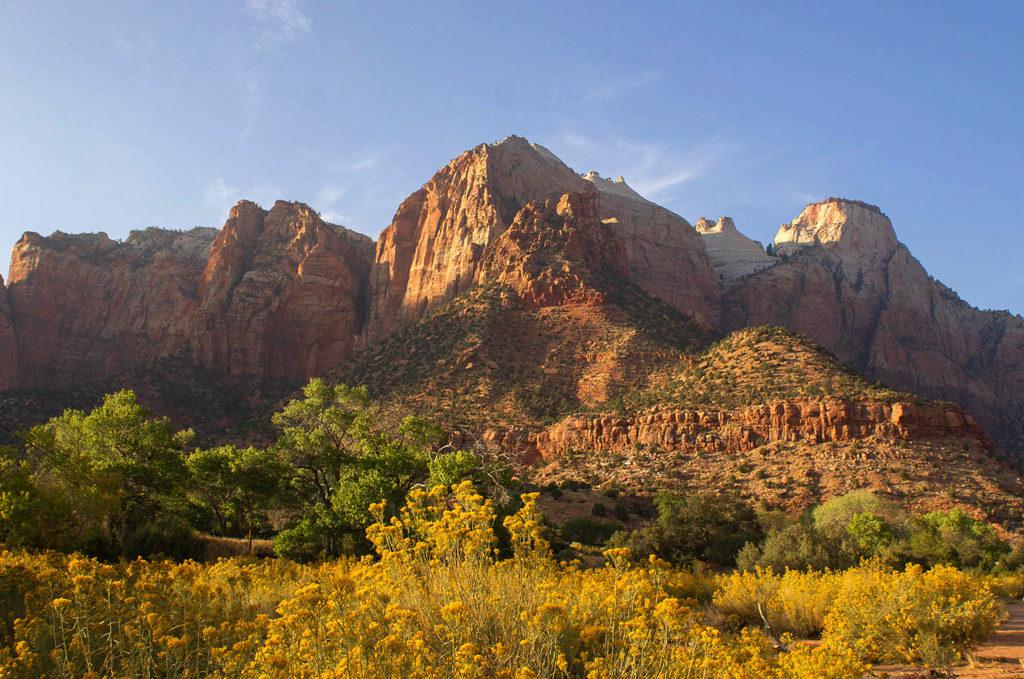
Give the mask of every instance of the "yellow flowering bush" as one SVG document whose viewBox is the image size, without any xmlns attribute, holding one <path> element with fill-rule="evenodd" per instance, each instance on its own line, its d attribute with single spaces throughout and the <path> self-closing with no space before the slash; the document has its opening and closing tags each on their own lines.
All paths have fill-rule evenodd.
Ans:
<svg viewBox="0 0 1024 679">
<path fill-rule="evenodd" d="M 838 594 L 826 621 L 824 638 L 829 645 L 851 647 L 861 658 L 890 662 L 923 662 L 932 666 L 945 666 L 958 661 L 967 650 L 983 641 L 995 628 L 1002 614 L 1001 606 L 985 579 L 948 566 L 937 566 L 927 571 L 915 565 L 900 573 L 877 565 L 867 565 L 844 572 Z"/>
<path fill-rule="evenodd" d="M 675 569 L 656 558 L 638 566 L 626 550 L 609 550 L 605 567 L 590 570 L 554 561 L 543 538 L 534 496 L 525 496 L 522 510 L 504 520 L 515 552 L 512 558 L 498 559 L 494 529 L 496 514 L 490 503 L 467 485 L 413 492 L 397 516 L 385 518 L 383 505 L 372 508 L 378 521 L 367 531 L 381 557 L 301 565 L 286 561 L 225 560 L 212 564 L 135 561 L 109 565 L 76 556 L 0 552 L 0 678 L 160 677 L 246 679 L 401 677 L 405 679 L 475 678 L 526 679 L 535 677 L 585 679 L 720 677 L 724 679 L 853 678 L 863 675 L 865 658 L 895 658 L 887 640 L 900 639 L 903 659 L 938 653 L 929 643 L 958 651 L 988 631 L 998 609 L 985 582 L 952 569 L 886 571 L 868 566 L 845 573 L 755 573 L 713 577 Z M 825 644 L 815 649 L 794 644 L 790 653 L 777 653 L 756 626 L 730 634 L 705 625 L 698 603 L 718 581 L 717 605 L 747 618 L 758 601 L 779 631 L 825 630 Z"/>
<path fill-rule="evenodd" d="M 736 572 L 724 578 L 712 601 L 724 616 L 734 616 L 738 624 L 762 624 L 762 614 L 770 623 L 777 633 L 789 633 L 800 638 L 819 635 L 825 627 L 826 617 L 838 593 L 842 577 L 829 571 L 822 573 L 787 570 L 780 576 L 771 570 L 758 568 L 753 572 Z"/>
</svg>

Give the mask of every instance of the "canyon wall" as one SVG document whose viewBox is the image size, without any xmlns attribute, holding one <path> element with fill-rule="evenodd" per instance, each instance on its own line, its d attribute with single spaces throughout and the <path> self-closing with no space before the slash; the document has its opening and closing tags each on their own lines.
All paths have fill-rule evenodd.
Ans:
<svg viewBox="0 0 1024 679">
<path fill-rule="evenodd" d="M 1002 444 L 1023 451 L 1021 423 L 1024 418 L 1024 318 L 1004 312 L 980 311 L 961 300 L 953 291 L 932 278 L 896 237 L 890 222 L 877 208 L 855 201 L 832 199 L 809 207 L 791 224 L 782 226 L 775 242 L 776 265 L 725 283 L 722 300 L 722 327 L 725 332 L 756 325 L 780 325 L 805 335 L 865 375 L 913 393 L 956 402 L 972 413 Z"/>
<path fill-rule="evenodd" d="M 133 232 L 122 244 L 102 234 L 25 234 L 15 247 L 5 299 L 0 300 L 0 382 L 9 387 L 47 388 L 88 384 L 170 356 L 183 356 L 216 373 L 305 380 L 351 355 L 360 330 L 369 265 L 369 239 L 325 223 L 305 205 L 280 201 L 268 212 L 245 200 L 234 207 L 223 231 L 198 228 L 183 233 L 152 228 Z M 12 368 L 4 324 L 8 314 L 16 339 L 16 368 Z"/>
</svg>

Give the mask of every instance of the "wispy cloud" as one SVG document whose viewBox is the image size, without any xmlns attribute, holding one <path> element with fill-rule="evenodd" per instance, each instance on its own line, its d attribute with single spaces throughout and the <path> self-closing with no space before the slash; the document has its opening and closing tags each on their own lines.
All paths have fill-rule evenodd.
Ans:
<svg viewBox="0 0 1024 679">
<path fill-rule="evenodd" d="M 245 6 L 248 13 L 256 20 L 258 31 L 256 48 L 260 49 L 287 44 L 312 31 L 312 22 L 299 8 L 297 0 L 246 0 Z"/>
<path fill-rule="evenodd" d="M 397 148 L 362 149 L 346 153 L 340 153 L 304 147 L 298 147 L 297 152 L 322 168 L 325 181 L 313 195 L 312 206 L 319 211 L 325 220 L 375 235 L 376 231 L 384 227 L 402 199 L 415 188 L 414 181 L 408 180 L 396 159 L 402 155 Z"/>
<path fill-rule="evenodd" d="M 602 76 L 582 97 L 583 102 L 589 104 L 607 103 L 632 92 L 648 86 L 663 78 L 664 74 L 660 71 L 654 70 L 649 70 L 620 77 Z"/>
<path fill-rule="evenodd" d="M 259 120 L 262 104 L 259 76 L 257 72 L 252 72 L 246 78 L 243 85 L 243 93 L 241 111 L 242 128 L 239 134 L 239 143 L 245 143 L 256 127 Z"/>
<path fill-rule="evenodd" d="M 219 226 L 227 218 L 229 210 L 234 204 L 243 199 L 253 201 L 266 208 L 272 206 L 274 202 L 282 197 L 280 189 L 276 186 L 267 183 L 254 185 L 244 188 L 228 183 L 223 177 L 216 177 L 209 181 L 205 187 L 203 198 L 203 213 L 208 215 L 208 225 Z"/>
<path fill-rule="evenodd" d="M 686 148 L 665 144 L 641 142 L 613 136 L 597 138 L 571 133 L 563 135 L 562 140 L 572 150 L 569 159 L 578 164 L 581 160 L 588 165 L 576 167 L 578 171 L 599 168 L 610 162 L 614 164 L 607 175 L 600 169 L 596 169 L 604 176 L 623 176 L 632 188 L 649 199 L 660 202 L 671 203 L 679 198 L 687 187 L 704 178 L 718 166 L 737 154 L 737 145 L 717 137 L 703 143 Z"/>
</svg>

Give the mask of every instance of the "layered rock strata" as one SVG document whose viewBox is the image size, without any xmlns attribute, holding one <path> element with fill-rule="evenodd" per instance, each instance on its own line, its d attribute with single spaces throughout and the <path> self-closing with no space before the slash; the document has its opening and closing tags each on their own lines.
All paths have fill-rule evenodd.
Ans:
<svg viewBox="0 0 1024 679">
<path fill-rule="evenodd" d="M 782 226 L 775 242 L 775 252 L 781 256 L 780 263 L 724 286 L 722 305 L 722 328 L 727 331 L 758 325 L 780 325 L 807 336 L 870 378 L 928 397 L 955 401 L 969 411 L 1004 445 L 1022 449 L 1020 423 L 1024 418 L 1024 318 L 1004 312 L 981 311 L 963 302 L 953 291 L 932 278 L 897 238 L 890 222 L 877 208 L 857 201 L 831 199 L 808 207 L 792 224 Z"/>
<path fill-rule="evenodd" d="M 783 402 L 751 407 L 734 411 L 714 410 L 664 410 L 624 418 L 570 418 L 530 438 L 530 442 L 542 457 L 551 458 L 573 450 L 613 450 L 636 446 L 658 446 L 666 450 L 737 452 L 754 449 L 767 443 L 804 441 L 810 443 L 841 442 L 874 437 L 910 440 L 950 438 L 967 438 L 982 441 L 991 446 L 991 440 L 971 416 L 956 407 L 902 403 L 886 404 L 843 401 Z"/>
<path fill-rule="evenodd" d="M 742 453 L 773 443 L 839 443 L 870 439 L 914 441 L 960 439 L 976 442 L 991 450 L 995 446 L 985 431 L 971 416 L 956 406 L 939 404 L 879 403 L 844 400 L 780 402 L 731 410 L 712 409 L 700 410 L 668 408 L 624 417 L 570 417 L 539 432 L 518 429 L 485 431 L 478 437 L 484 444 L 517 453 L 528 463 L 538 457 L 548 460 L 577 451 L 614 452 L 652 446 L 665 452 L 699 453 L 703 452 Z M 453 434 L 455 445 L 472 446 L 478 439 L 473 433 L 460 431 Z"/>
<path fill-rule="evenodd" d="M 567 193 L 596 193 L 596 214 L 623 247 L 619 255 L 629 280 L 680 310 L 698 315 L 711 324 L 717 323 L 719 294 L 712 270 L 699 238 L 683 218 L 645 200 L 622 183 L 582 179 L 550 152 L 515 136 L 493 145 L 483 144 L 457 157 L 401 205 L 390 226 L 380 235 L 370 284 L 371 302 L 364 344 L 368 346 L 423 317 L 430 310 L 448 302 L 469 287 L 485 280 L 480 268 L 487 252 L 528 204 L 555 200 Z"/>
<path fill-rule="evenodd" d="M 0 362 L 0 381 L 11 387 L 65 387 L 98 381 L 169 356 L 183 356 L 216 373 L 305 380 L 351 355 L 360 331 L 368 270 L 367 239 L 325 222 L 305 205 L 280 201 L 268 212 L 245 200 L 234 207 L 223 231 L 198 228 L 184 233 L 154 229 L 133 232 L 122 244 L 102 234 L 69 235 L 58 232 L 49 237 L 27 232 L 15 247 L 7 290 L 10 324 L 16 337 L 17 369 L 11 368 L 10 350 L 4 352 L 6 310 L 0 297 Z"/>
<path fill-rule="evenodd" d="M 754 272 L 772 265 L 779 260 L 767 254 L 760 244 L 739 232 L 731 218 L 723 217 L 716 222 L 712 222 L 704 218 L 700 218 L 695 225 L 695 229 L 701 236 L 711 264 L 719 280 L 733 279 Z"/>
</svg>

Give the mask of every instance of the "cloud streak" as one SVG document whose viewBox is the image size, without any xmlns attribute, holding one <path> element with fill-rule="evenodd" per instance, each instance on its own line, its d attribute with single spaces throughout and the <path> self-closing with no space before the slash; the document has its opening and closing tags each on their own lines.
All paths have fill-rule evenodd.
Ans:
<svg viewBox="0 0 1024 679">
<path fill-rule="evenodd" d="M 598 104 L 607 103 L 625 95 L 653 84 L 663 78 L 664 74 L 660 71 L 654 70 L 648 70 L 625 77 L 613 78 L 604 77 L 600 85 L 595 85 L 583 95 L 582 101 L 587 104 Z"/>
<path fill-rule="evenodd" d="M 595 138 L 574 134 L 565 134 L 561 140 L 574 150 L 572 157 L 574 164 L 581 160 L 587 164 L 585 170 L 612 160 L 617 163 L 608 176 L 622 175 L 633 189 L 651 200 L 670 203 L 679 198 L 681 193 L 691 185 L 706 177 L 710 172 L 736 154 L 738 150 L 735 144 L 720 138 L 715 138 L 687 149 L 680 149 L 671 145 L 642 142 L 616 137 Z"/>
<path fill-rule="evenodd" d="M 245 6 L 247 13 L 255 19 L 258 29 L 256 49 L 260 50 L 290 43 L 312 31 L 312 21 L 299 9 L 297 0 L 246 0 Z"/>
</svg>

